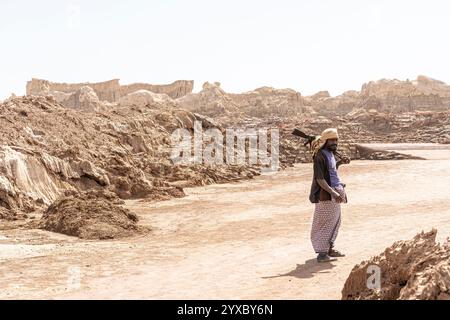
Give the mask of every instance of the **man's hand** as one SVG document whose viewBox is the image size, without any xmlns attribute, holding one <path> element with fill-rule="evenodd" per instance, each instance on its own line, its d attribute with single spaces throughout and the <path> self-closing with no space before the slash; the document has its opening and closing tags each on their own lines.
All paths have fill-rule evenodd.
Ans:
<svg viewBox="0 0 450 320">
<path fill-rule="evenodd" d="M 349 157 L 344 157 L 341 159 L 341 163 L 344 164 L 349 164 L 351 161 Z"/>
<path fill-rule="evenodd" d="M 349 164 L 351 162 L 350 158 L 346 157 L 343 157 L 336 163 L 337 167 L 338 167 L 343 164 Z"/>
<path fill-rule="evenodd" d="M 332 191 L 331 195 L 335 200 L 337 203 L 341 203 L 343 202 L 343 198 L 342 197 L 336 190 L 332 189 Z"/>
<path fill-rule="evenodd" d="M 320 187 L 330 194 L 333 199 L 335 199 L 336 202 L 341 203 L 342 203 L 344 199 L 341 196 L 337 191 L 329 186 L 325 179 L 317 179 L 317 181 Z"/>
</svg>

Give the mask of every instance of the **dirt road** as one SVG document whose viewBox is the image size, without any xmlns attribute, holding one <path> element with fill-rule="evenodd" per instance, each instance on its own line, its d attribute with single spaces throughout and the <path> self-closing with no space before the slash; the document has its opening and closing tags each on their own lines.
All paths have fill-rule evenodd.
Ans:
<svg viewBox="0 0 450 320">
<path fill-rule="evenodd" d="M 38 230 L 12 230 L 0 231 L 0 298 L 137 298 L 156 299 L 160 298 L 279 299 L 338 299 L 345 280 L 354 265 L 380 252 L 397 240 L 410 238 L 420 231 L 437 227 L 439 241 L 450 235 L 450 150 L 425 150 L 421 148 L 420 155 L 433 160 L 373 161 L 355 161 L 340 170 L 341 177 L 346 182 L 349 201 L 343 208 L 343 222 L 336 246 L 348 256 L 332 263 L 317 264 L 309 239 L 313 207 L 308 201 L 312 165 L 303 164 L 271 176 L 262 176 L 252 181 L 187 189 L 188 197 L 153 204 L 137 201 L 128 201 L 127 206 L 139 214 L 142 224 L 153 226 L 153 231 L 147 235 L 131 239 L 108 241 L 81 241 L 77 239 Z"/>
</svg>

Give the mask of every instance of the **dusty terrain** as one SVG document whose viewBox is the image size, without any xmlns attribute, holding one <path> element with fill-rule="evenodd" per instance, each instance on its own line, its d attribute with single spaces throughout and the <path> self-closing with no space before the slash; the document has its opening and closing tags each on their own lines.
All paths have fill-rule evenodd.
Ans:
<svg viewBox="0 0 450 320">
<path fill-rule="evenodd" d="M 147 203 L 141 200 L 127 200 L 127 207 L 139 215 L 139 225 L 153 227 L 149 234 L 119 240 L 89 241 L 36 229 L 28 230 L 15 229 L 0 231 L 0 271 L 1 283 L 0 298 L 107 298 L 213 298 L 236 299 L 242 298 L 291 299 L 340 299 L 344 283 L 354 265 L 380 252 L 395 241 L 411 238 L 422 230 L 429 231 L 433 226 L 438 229 L 437 241 L 443 241 L 450 233 L 450 195 L 447 188 L 450 178 L 450 151 L 447 145 L 435 150 L 420 149 L 420 156 L 431 160 L 373 161 L 355 161 L 340 170 L 347 187 L 349 202 L 343 209 L 343 225 L 336 245 L 349 256 L 328 264 L 316 264 L 309 239 L 310 225 L 313 207 L 307 200 L 311 176 L 311 164 L 300 164 L 273 175 L 260 176 L 250 181 L 185 189 L 186 197 L 155 203 Z M 406 147 L 413 155 L 416 151 L 413 147 Z"/>
</svg>

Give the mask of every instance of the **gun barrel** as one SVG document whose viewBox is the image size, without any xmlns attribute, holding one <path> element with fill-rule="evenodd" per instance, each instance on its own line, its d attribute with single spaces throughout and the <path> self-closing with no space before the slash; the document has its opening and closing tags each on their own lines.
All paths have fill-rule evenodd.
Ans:
<svg viewBox="0 0 450 320">
<path fill-rule="evenodd" d="M 342 158 L 346 156 L 344 155 L 343 155 L 337 151 L 335 151 L 335 156 L 336 154 L 339 158 L 343 159 Z"/>
</svg>

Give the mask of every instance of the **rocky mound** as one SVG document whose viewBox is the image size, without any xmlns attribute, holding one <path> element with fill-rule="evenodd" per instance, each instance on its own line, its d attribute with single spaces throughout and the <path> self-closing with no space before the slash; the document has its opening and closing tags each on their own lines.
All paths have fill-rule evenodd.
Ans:
<svg viewBox="0 0 450 320">
<path fill-rule="evenodd" d="M 323 115 L 343 115 L 355 109 L 362 108 L 366 110 L 374 109 L 380 112 L 391 113 L 398 113 L 420 111 L 444 111 L 450 109 L 450 86 L 440 81 L 424 76 L 418 76 L 418 79 L 412 81 L 408 80 L 403 81 L 395 79 L 383 79 L 376 81 L 371 81 L 363 85 L 360 91 L 348 91 L 336 97 L 330 97 L 325 94 L 317 94 L 312 96 L 304 97 L 303 101 L 305 106 L 309 106 L 317 112 Z"/>
<path fill-rule="evenodd" d="M 135 106 L 143 106 L 150 105 L 156 103 L 162 103 L 173 104 L 172 99 L 168 95 L 164 94 L 153 93 L 153 92 L 146 90 L 139 90 L 129 94 L 123 97 L 119 100 L 119 104 L 126 107 Z"/>
<path fill-rule="evenodd" d="M 361 93 L 361 97 L 366 101 L 370 99 L 374 102 L 378 108 L 398 112 L 402 111 L 423 110 L 444 110 L 448 109 L 450 100 L 450 87 L 441 81 L 424 76 L 418 76 L 416 80 L 412 81 L 408 80 L 402 81 L 395 79 L 392 80 L 382 79 L 378 81 L 372 81 L 362 86 Z"/>
<path fill-rule="evenodd" d="M 46 208 L 67 190 L 85 191 L 90 190 L 107 190 L 113 192 L 123 199 L 142 198 L 158 200 L 185 195 L 177 182 L 189 180 L 190 186 L 246 179 L 257 174 L 250 166 L 190 166 L 175 164 L 171 161 L 172 142 L 171 135 L 175 129 L 185 129 L 192 132 L 195 120 L 201 121 L 205 129 L 216 125 L 212 119 L 178 108 L 172 104 L 154 100 L 149 100 L 144 104 L 130 102 L 127 106 L 111 106 L 106 110 L 93 113 L 80 112 L 63 106 L 51 96 L 28 96 L 11 98 L 0 104 L 0 206 L 11 211 L 21 211 L 26 213 Z"/>
<path fill-rule="evenodd" d="M 355 300 L 365 299 L 370 300 L 416 299 L 443 300 L 450 300 L 450 241 L 442 245 L 435 242 L 437 230 L 433 230 L 427 233 L 422 232 L 409 241 L 400 241 L 396 242 L 381 254 L 359 264 L 354 267 L 345 283 L 342 293 L 342 299 Z M 378 265 L 381 270 L 381 289 L 368 289 L 366 282 L 368 278 L 367 268 L 372 265 Z"/>
<path fill-rule="evenodd" d="M 257 117 L 261 118 L 274 116 L 287 117 L 307 112 L 304 106 L 304 100 L 300 93 L 290 89 L 277 89 L 270 87 L 262 87 L 252 91 L 239 94 L 228 94 L 235 103 L 239 106 L 239 110 L 247 116 Z"/>
<path fill-rule="evenodd" d="M 189 111 L 196 112 L 215 118 L 223 122 L 227 120 L 227 118 L 233 118 L 236 120 L 241 118 L 241 113 L 237 104 L 231 99 L 230 95 L 223 90 L 218 82 L 212 83 L 207 82 L 203 84 L 202 90 L 198 93 L 191 93 L 175 100 L 176 103 L 182 108 Z"/>
<path fill-rule="evenodd" d="M 92 192 L 67 192 L 48 207 L 41 218 L 40 225 L 41 228 L 49 231 L 56 232 L 85 239 L 112 239 L 131 235 L 143 230 L 137 226 L 138 219 L 137 215 L 122 207 L 124 201 L 119 199 L 114 193 L 100 191 Z"/>
</svg>

